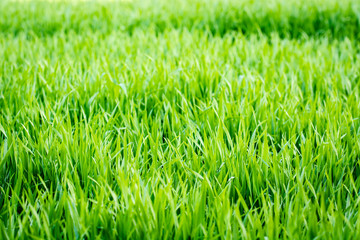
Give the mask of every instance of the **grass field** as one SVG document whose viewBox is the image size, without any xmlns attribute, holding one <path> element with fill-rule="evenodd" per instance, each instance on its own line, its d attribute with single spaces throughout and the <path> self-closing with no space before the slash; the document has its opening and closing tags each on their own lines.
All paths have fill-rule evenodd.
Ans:
<svg viewBox="0 0 360 240">
<path fill-rule="evenodd" d="M 0 239 L 309 239 L 360 239 L 360 2 L 356 0 L 320 0 L 312 1 L 278 0 L 242 1 L 228 0 L 142 1 L 137 0 L 100 2 L 68 1 L 0 1 Z"/>
</svg>

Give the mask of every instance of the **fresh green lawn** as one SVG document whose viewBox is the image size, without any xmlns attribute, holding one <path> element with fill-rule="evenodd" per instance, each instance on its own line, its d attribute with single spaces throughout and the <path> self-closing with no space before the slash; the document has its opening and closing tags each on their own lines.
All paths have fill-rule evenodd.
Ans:
<svg viewBox="0 0 360 240">
<path fill-rule="evenodd" d="M 337 1 L 333 0 L 301 1 L 290 0 L 262 1 L 209 0 L 161 1 L 150 0 L 121 2 L 16 2 L 0 1 L 0 239 L 249 239 L 360 239 L 360 2 L 355 0 Z"/>
</svg>

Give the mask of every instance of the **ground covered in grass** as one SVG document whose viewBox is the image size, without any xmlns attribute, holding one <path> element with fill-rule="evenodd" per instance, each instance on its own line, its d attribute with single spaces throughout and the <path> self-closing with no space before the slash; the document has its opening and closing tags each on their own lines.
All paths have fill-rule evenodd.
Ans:
<svg viewBox="0 0 360 240">
<path fill-rule="evenodd" d="M 59 239 L 128 239 L 237 239 L 360 239 L 360 55 L 360 4 L 357 0 L 277 1 L 194 0 L 178 1 L 153 0 L 124 2 L 0 2 L 0 239 Z"/>
</svg>

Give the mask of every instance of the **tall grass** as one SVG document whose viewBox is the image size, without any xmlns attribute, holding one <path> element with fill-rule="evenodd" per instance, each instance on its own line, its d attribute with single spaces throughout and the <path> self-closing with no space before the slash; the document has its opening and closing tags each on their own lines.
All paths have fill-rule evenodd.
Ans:
<svg viewBox="0 0 360 240">
<path fill-rule="evenodd" d="M 359 14 L 357 1 L 348 1 L 341 5 L 333 1 L 305 2 L 299 9 L 283 1 L 240 3 L 234 2 L 179 2 L 176 10 L 172 3 L 162 1 L 152 5 L 148 2 L 83 3 L 13 2 L 1 3 L 0 64 L 0 239 L 52 238 L 87 239 L 203 239 L 280 239 L 358 239 L 360 235 L 359 193 L 360 187 L 360 83 L 359 79 L 360 59 L 358 39 Z"/>
<path fill-rule="evenodd" d="M 356 0 L 305 0 L 301 1 L 291 0 L 262 0 L 258 1 L 234 0 L 198 0 L 192 1 L 137 0 L 128 2 L 75 2 L 63 2 L 33 1 L 20 3 L 8 2 L 1 3 L 0 13 L 2 17 L 0 21 L 0 29 L 2 33 L 17 35 L 25 32 L 30 36 L 44 36 L 53 35 L 59 32 L 64 32 L 71 35 L 76 34 L 84 34 L 84 32 L 95 32 L 101 36 L 106 35 L 114 31 L 119 31 L 131 34 L 140 29 L 146 32 L 148 28 L 152 28 L 159 34 L 170 29 L 185 30 L 197 30 L 206 31 L 212 35 L 218 35 L 223 36 L 228 33 L 235 32 L 240 32 L 244 34 L 256 34 L 260 32 L 266 35 L 276 32 L 283 38 L 301 38 L 305 36 L 323 36 L 342 39 L 346 37 L 360 39 L 360 3 Z"/>
</svg>

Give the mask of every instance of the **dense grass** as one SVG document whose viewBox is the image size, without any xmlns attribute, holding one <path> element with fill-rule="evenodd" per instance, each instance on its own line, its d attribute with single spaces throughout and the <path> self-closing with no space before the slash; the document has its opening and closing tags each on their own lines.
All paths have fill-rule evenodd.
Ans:
<svg viewBox="0 0 360 240">
<path fill-rule="evenodd" d="M 224 3 L 214 0 L 207 3 L 200 1 L 177 2 L 177 9 L 172 8 L 174 3 L 124 2 L 92 3 L 0 2 L 0 239 L 29 238 L 109 239 L 116 238 L 155 239 L 241 238 L 248 239 L 358 239 L 360 235 L 360 87 L 359 2 L 347 1 L 340 5 L 333 1 L 307 1 L 297 8 L 295 2 L 267 1 L 249 3 L 230 1 Z"/>
<path fill-rule="evenodd" d="M 207 31 L 213 35 L 224 35 L 231 32 L 240 32 L 244 34 L 248 34 L 261 32 L 268 35 L 275 31 L 282 37 L 299 38 L 306 36 L 326 36 L 330 38 L 339 38 L 352 37 L 360 40 L 360 2 L 356 0 L 305 0 L 301 1 L 293 0 L 262 0 L 258 1 L 216 0 L 175 1 L 153 0 L 148 1 L 124 2 L 106 2 L 101 4 L 85 3 L 66 4 L 57 2 L 52 3 L 50 8 L 48 2 L 24 2 L 19 8 L 19 3 L 0 3 L 0 14 L 2 18 L 0 22 L 0 31 L 8 34 L 17 35 L 22 33 L 44 37 L 61 32 L 69 34 L 84 34 L 84 32 L 95 32 L 101 36 L 117 31 L 125 32 L 131 35 L 135 30 L 153 28 L 156 33 L 162 33 L 172 29 L 184 30 L 182 29 Z"/>
</svg>

